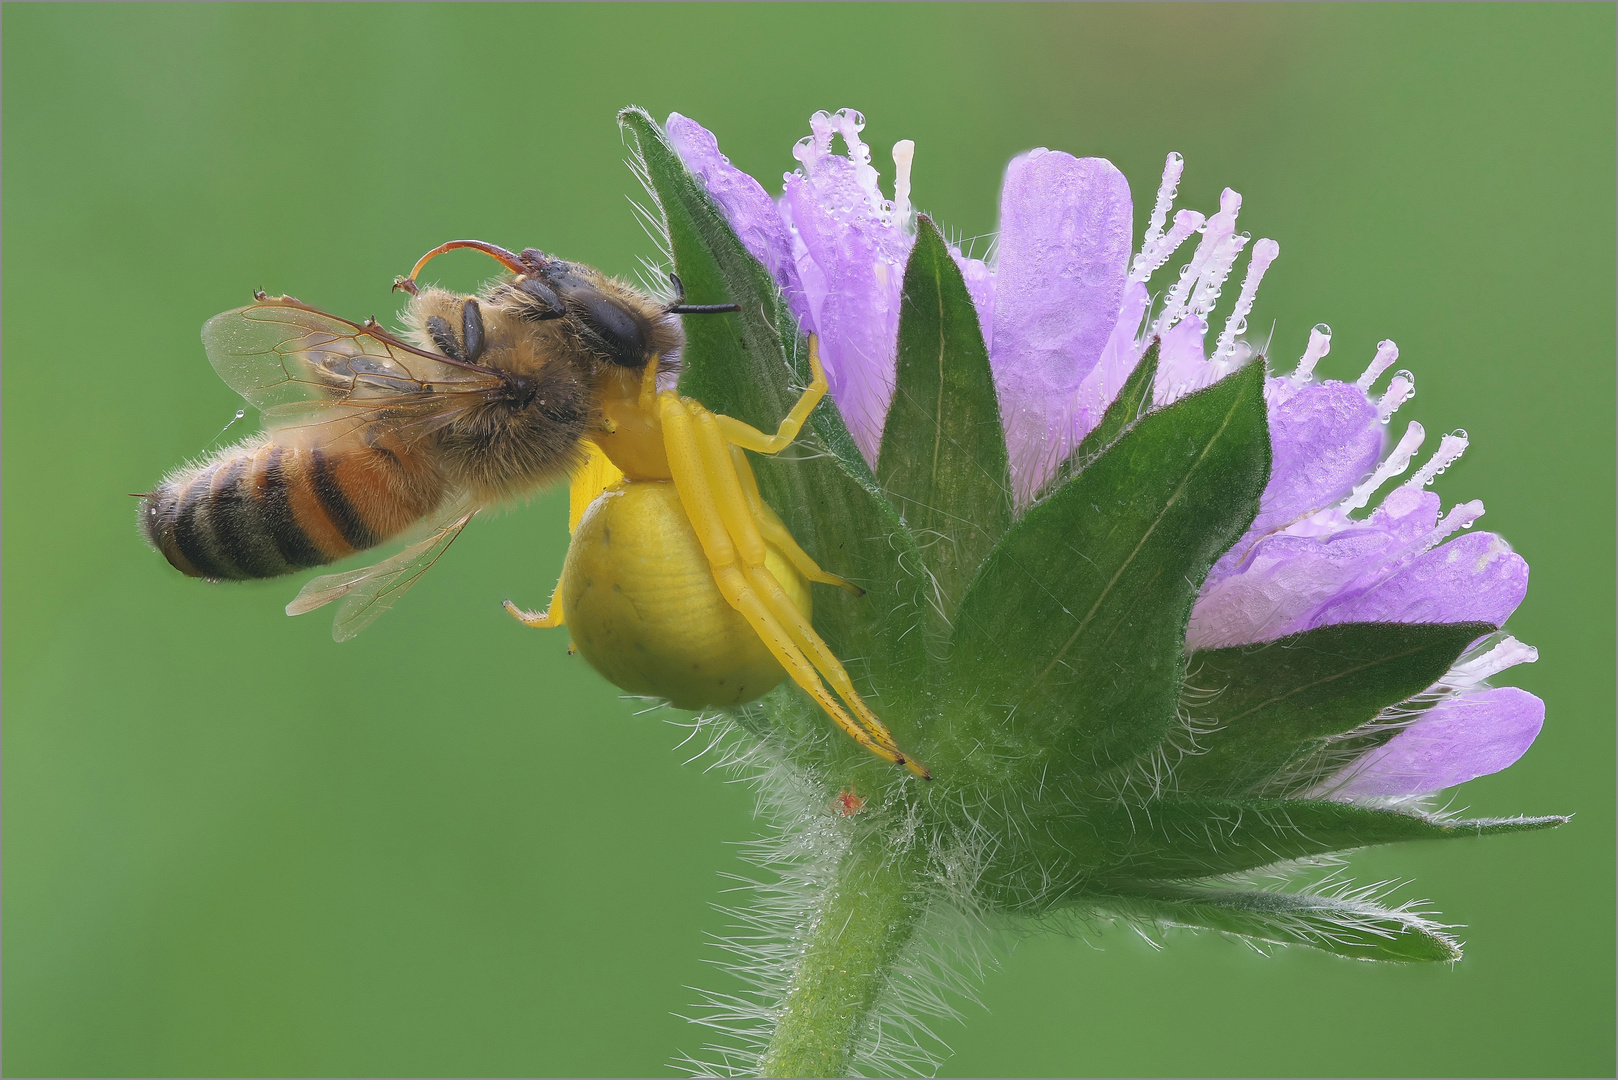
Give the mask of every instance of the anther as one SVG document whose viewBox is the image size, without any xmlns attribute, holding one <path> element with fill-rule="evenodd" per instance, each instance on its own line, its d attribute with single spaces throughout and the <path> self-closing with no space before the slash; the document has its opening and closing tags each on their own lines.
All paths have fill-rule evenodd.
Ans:
<svg viewBox="0 0 1618 1080">
<path fill-rule="evenodd" d="M 1306 350 L 1300 359 L 1297 367 L 1290 377 L 1292 382 L 1300 385 L 1307 382 L 1312 378 L 1316 366 L 1321 359 L 1329 353 L 1331 344 L 1332 332 L 1330 325 L 1321 323 L 1312 328 Z"/>
<path fill-rule="evenodd" d="M 1434 480 L 1463 455 L 1469 444 L 1469 437 L 1463 429 L 1443 436 L 1439 448 L 1433 455 L 1404 486 L 1415 488 L 1424 488 Z"/>
<path fill-rule="evenodd" d="M 1184 159 L 1180 154 L 1171 152 L 1166 159 L 1162 178 L 1140 251 L 1134 261 L 1129 274 L 1129 281 L 1145 281 L 1152 273 L 1196 226 L 1185 230 L 1162 255 L 1162 259 L 1156 259 L 1157 248 L 1163 239 L 1163 227 L 1173 203 L 1184 168 Z M 1176 229 L 1180 226 L 1182 217 L 1188 211 L 1181 211 L 1175 218 Z"/>
<path fill-rule="evenodd" d="M 1415 395 L 1414 375 L 1407 370 L 1401 370 L 1392 378 L 1388 389 L 1378 402 L 1377 407 L 1379 419 L 1382 423 L 1387 423 L 1392 416 L 1400 407 Z"/>
<path fill-rule="evenodd" d="M 1457 690 L 1467 690 L 1503 671 L 1519 664 L 1537 662 L 1539 653 L 1536 648 L 1525 644 L 1513 637 L 1507 635 L 1504 639 L 1480 656 L 1454 666 L 1441 682 L 1444 686 Z"/>
<path fill-rule="evenodd" d="M 1371 387 L 1385 370 L 1397 360 L 1399 353 L 1396 344 L 1390 339 L 1379 342 L 1377 351 L 1371 363 L 1355 384 L 1360 391 L 1368 394 Z"/>
<path fill-rule="evenodd" d="M 1392 477 L 1402 474 L 1409 466 L 1414 454 L 1424 442 L 1426 432 L 1420 423 L 1412 421 L 1393 452 L 1377 467 L 1370 478 L 1355 487 L 1351 493 L 1340 505 L 1340 510 L 1345 514 L 1366 505 L 1373 494 Z"/>
<path fill-rule="evenodd" d="M 1255 244 L 1236 304 L 1220 336 L 1214 355 L 1215 359 L 1221 359 L 1234 354 L 1236 337 L 1245 332 L 1248 318 L 1255 301 L 1257 290 L 1269 266 L 1279 254 L 1279 245 L 1272 239 L 1262 239 Z"/>
</svg>

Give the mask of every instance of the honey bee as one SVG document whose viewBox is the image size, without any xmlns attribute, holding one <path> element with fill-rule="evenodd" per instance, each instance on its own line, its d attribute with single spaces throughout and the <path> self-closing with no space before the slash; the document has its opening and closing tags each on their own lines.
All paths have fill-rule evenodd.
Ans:
<svg viewBox="0 0 1618 1080">
<path fill-rule="evenodd" d="M 208 357 L 222 378 L 263 415 L 265 432 L 169 474 L 139 505 L 146 539 L 181 573 L 214 581 L 272 578 L 337 561 L 421 528 L 425 536 L 371 567 L 317 577 L 286 607 L 294 616 L 340 600 L 333 636 L 345 641 L 370 624 L 432 566 L 476 513 L 571 476 L 573 542 L 547 612 L 508 611 L 533 627 L 567 626 L 581 655 L 618 686 L 692 708 L 752 701 L 790 675 L 855 740 L 880 757 L 927 776 L 861 699 L 846 672 L 811 626 L 809 580 L 860 591 L 814 563 L 761 498 L 743 449 L 770 455 L 789 446 L 827 389 L 813 338 L 808 342 L 813 381 L 773 435 L 656 386 L 684 342 L 679 316 L 733 313 L 735 305 L 687 305 L 676 276 L 674 302 L 664 303 L 594 269 L 528 248 L 516 253 L 484 241 L 457 240 L 429 251 L 395 286 L 407 292 L 403 335 L 329 315 L 290 297 L 255 293 L 255 303 L 211 318 L 201 334 Z M 490 254 L 510 272 L 472 296 L 415 284 L 428 260 L 460 247 Z"/>
</svg>

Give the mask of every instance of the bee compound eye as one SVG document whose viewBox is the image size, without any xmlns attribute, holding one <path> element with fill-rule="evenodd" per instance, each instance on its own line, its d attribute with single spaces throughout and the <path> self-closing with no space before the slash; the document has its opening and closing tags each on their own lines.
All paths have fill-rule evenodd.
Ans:
<svg viewBox="0 0 1618 1080">
<path fill-rule="evenodd" d="M 638 369 L 644 365 L 646 357 L 646 335 L 640 321 L 632 313 L 616 302 L 601 294 L 590 291 L 577 296 L 579 315 L 604 347 L 607 359 L 614 364 Z"/>
</svg>

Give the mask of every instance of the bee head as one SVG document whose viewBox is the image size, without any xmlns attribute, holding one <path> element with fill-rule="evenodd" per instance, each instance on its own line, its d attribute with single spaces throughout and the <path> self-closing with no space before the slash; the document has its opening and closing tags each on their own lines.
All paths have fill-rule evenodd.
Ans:
<svg viewBox="0 0 1618 1080">
<path fill-rule="evenodd" d="M 514 278 L 498 287 L 524 321 L 565 320 L 582 350 L 600 362 L 639 371 L 654 357 L 667 356 L 679 348 L 682 338 L 676 315 L 734 310 L 734 306 L 685 307 L 678 279 L 671 277 L 680 295 L 673 305 L 660 302 L 588 266 L 555 258 L 531 247 L 516 253 L 483 241 L 460 240 L 446 243 L 421 258 L 408 278 L 397 279 L 396 286 L 414 292 L 414 279 L 428 260 L 444 251 L 468 247 L 490 255 L 512 272 Z"/>
<path fill-rule="evenodd" d="M 538 392 L 539 384 L 538 380 L 526 374 L 510 374 L 505 378 L 506 397 L 514 409 L 523 409 L 532 404 Z"/>
<path fill-rule="evenodd" d="M 669 326 L 659 335 L 657 323 L 665 318 L 660 306 L 616 283 L 589 267 L 548 258 L 530 248 L 522 256 L 531 260 L 532 271 L 517 275 L 511 285 L 522 296 L 524 317 L 535 321 L 568 318 L 578 331 L 583 345 L 605 363 L 640 370 L 655 352 L 654 343 L 678 331 Z"/>
</svg>

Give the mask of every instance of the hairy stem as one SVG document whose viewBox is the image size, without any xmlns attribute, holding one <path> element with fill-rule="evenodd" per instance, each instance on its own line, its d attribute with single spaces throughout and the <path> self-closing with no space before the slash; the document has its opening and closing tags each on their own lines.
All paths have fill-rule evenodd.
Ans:
<svg viewBox="0 0 1618 1080">
<path fill-rule="evenodd" d="M 895 958 L 915 931 L 921 909 L 914 857 L 901 854 L 881 830 L 862 831 L 843 854 L 835 876 L 819 900 L 800 940 L 802 948 L 776 1029 L 757 1064 L 761 1077 L 831 1077 L 848 1075 L 849 1062 L 866 1020 L 886 983 Z"/>
</svg>

